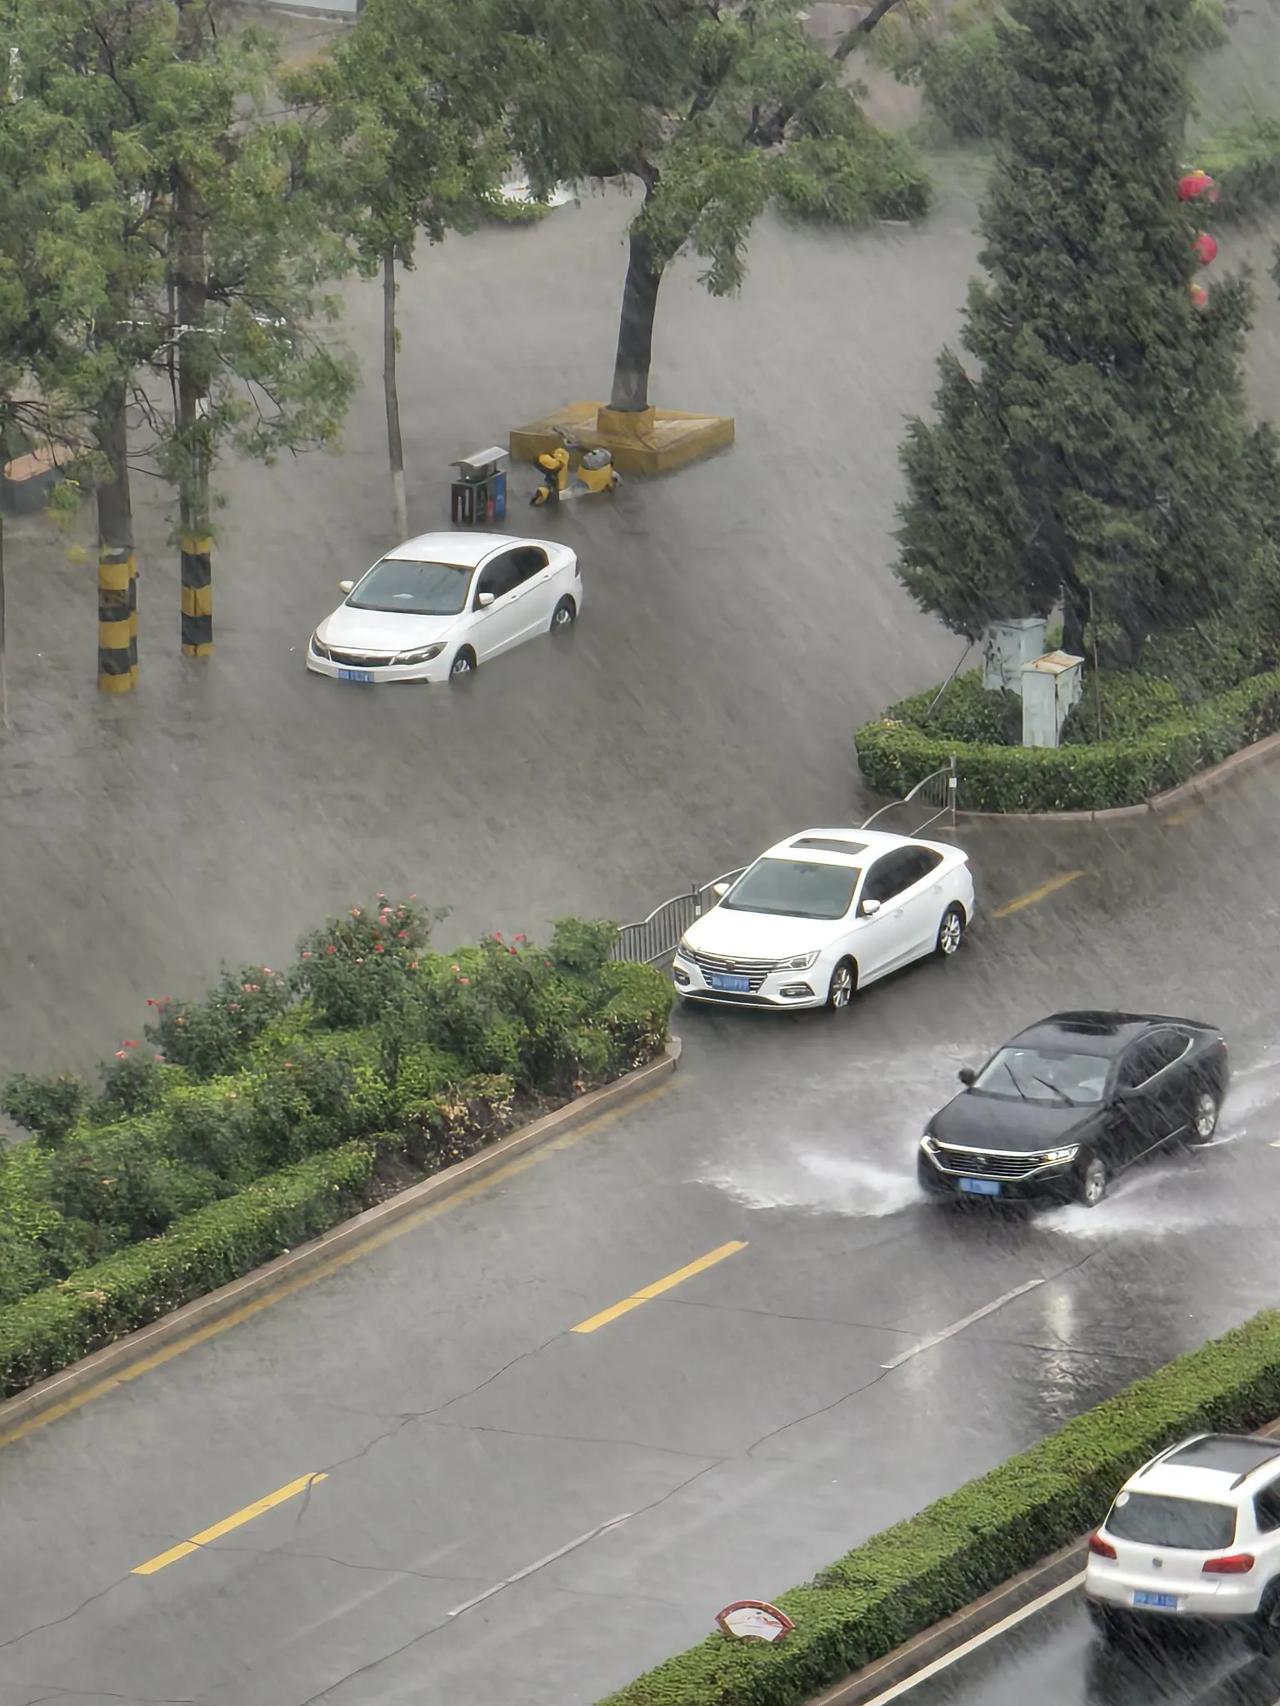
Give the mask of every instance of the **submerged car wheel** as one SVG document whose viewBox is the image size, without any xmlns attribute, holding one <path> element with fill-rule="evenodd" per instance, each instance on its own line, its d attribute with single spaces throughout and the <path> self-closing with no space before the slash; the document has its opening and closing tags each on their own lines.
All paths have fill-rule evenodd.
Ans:
<svg viewBox="0 0 1280 1706">
<path fill-rule="evenodd" d="M 474 652 L 468 647 L 462 647 L 454 657 L 450 670 L 450 681 L 471 675 L 475 670 L 477 666 Z"/>
<path fill-rule="evenodd" d="M 1108 1178 L 1106 1166 L 1098 1156 L 1088 1156 L 1085 1160 L 1079 1179 L 1079 1199 L 1086 1206 L 1093 1207 L 1101 1202 L 1106 1193 Z"/>
<path fill-rule="evenodd" d="M 834 1011 L 843 1011 L 848 1009 L 856 988 L 856 972 L 853 962 L 847 958 L 841 960 L 833 970 L 827 998 L 827 1007 Z"/>
<path fill-rule="evenodd" d="M 965 916 L 962 908 L 957 904 L 953 904 L 945 911 L 939 926 L 935 952 L 940 957 L 950 957 L 956 953 L 963 940 L 966 924 Z"/>
<path fill-rule="evenodd" d="M 1280 1585 L 1273 1581 L 1264 1592 L 1259 1609 L 1248 1625 L 1246 1636 L 1249 1645 L 1254 1651 L 1266 1656 L 1273 1656 L 1280 1648 Z"/>
<path fill-rule="evenodd" d="M 1094 1600 L 1086 1600 L 1088 1614 L 1095 1629 L 1105 1642 L 1112 1644 L 1119 1642 L 1128 1634 L 1129 1629 L 1123 1613 L 1109 1606 Z"/>
<path fill-rule="evenodd" d="M 1219 1100 L 1211 1091 L 1205 1090 L 1198 1092 L 1194 1098 L 1191 1113 L 1191 1133 L 1193 1143 L 1204 1143 L 1209 1141 L 1216 1131 L 1219 1114 Z"/>
<path fill-rule="evenodd" d="M 575 602 L 571 597 L 565 596 L 559 601 L 554 610 L 551 620 L 551 630 L 555 631 L 567 629 L 572 626 L 576 619 L 577 612 Z"/>
</svg>

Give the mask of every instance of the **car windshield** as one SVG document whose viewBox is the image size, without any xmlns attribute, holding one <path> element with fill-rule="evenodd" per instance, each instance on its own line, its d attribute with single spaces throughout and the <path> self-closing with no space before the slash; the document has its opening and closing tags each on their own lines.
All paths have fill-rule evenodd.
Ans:
<svg viewBox="0 0 1280 1706">
<path fill-rule="evenodd" d="M 345 602 L 349 608 L 387 612 L 433 615 L 457 614 L 463 610 L 472 569 L 463 565 L 402 559 L 386 558 L 373 567 Z"/>
<path fill-rule="evenodd" d="M 1107 1060 L 1097 1055 L 1062 1053 L 1032 1048 L 1011 1046 L 1000 1050 L 980 1073 L 972 1088 L 989 1095 L 1048 1102 L 1095 1103 L 1102 1101 L 1106 1081 Z"/>
<path fill-rule="evenodd" d="M 761 859 L 745 873 L 721 903 L 727 909 L 817 919 L 841 918 L 848 911 L 860 874 L 858 867 L 765 857 Z"/>
<path fill-rule="evenodd" d="M 1140 1493 L 1120 1493 L 1106 1521 L 1106 1530 L 1114 1537 L 1143 1544 L 1196 1551 L 1215 1551 L 1229 1546 L 1235 1537 L 1236 1513 L 1234 1507 L 1205 1501 Z"/>
</svg>

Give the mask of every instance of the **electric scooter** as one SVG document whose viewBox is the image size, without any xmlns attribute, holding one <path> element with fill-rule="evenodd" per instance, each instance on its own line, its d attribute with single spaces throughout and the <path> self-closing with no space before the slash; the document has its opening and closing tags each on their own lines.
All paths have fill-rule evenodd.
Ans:
<svg viewBox="0 0 1280 1706">
<path fill-rule="evenodd" d="M 543 477 L 529 500 L 533 506 L 539 507 L 557 503 L 564 499 L 614 491 L 622 479 L 613 465 L 611 451 L 603 448 L 588 451 L 557 428 L 562 442 L 556 449 L 539 454 L 535 462 Z"/>
</svg>

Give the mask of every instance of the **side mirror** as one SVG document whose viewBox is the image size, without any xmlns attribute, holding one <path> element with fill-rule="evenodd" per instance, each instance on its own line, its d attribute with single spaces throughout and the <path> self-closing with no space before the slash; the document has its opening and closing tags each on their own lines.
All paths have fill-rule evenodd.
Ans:
<svg viewBox="0 0 1280 1706">
<path fill-rule="evenodd" d="M 711 885 L 711 891 L 717 900 L 723 899 L 729 890 L 730 884 L 726 882 L 716 882 Z"/>
<path fill-rule="evenodd" d="M 869 898 L 862 901 L 860 908 L 861 915 L 868 918 L 873 917 L 881 910 L 881 902 L 874 898 Z"/>
<path fill-rule="evenodd" d="M 973 1068 L 965 1067 L 958 1072 L 959 1081 L 966 1087 L 971 1087 L 976 1083 L 977 1073 Z"/>
<path fill-rule="evenodd" d="M 495 602 L 495 595 L 490 592 L 482 591 L 476 595 L 476 608 L 481 609 L 487 609 Z"/>
<path fill-rule="evenodd" d="M 351 579 L 341 579 L 338 584 L 341 591 L 345 594 L 349 594 L 354 590 L 355 582 Z"/>
</svg>

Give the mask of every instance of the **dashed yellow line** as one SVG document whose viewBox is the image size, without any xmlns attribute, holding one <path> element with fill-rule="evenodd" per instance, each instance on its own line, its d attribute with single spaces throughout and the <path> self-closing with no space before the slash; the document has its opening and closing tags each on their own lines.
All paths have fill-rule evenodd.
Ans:
<svg viewBox="0 0 1280 1706">
<path fill-rule="evenodd" d="M 575 1326 L 571 1331 L 582 1334 L 591 1333 L 677 1286 L 747 1247 L 746 1241 L 730 1241 Z"/>
<path fill-rule="evenodd" d="M 1022 895 L 993 910 L 992 917 L 998 919 L 1010 916 L 1044 899 L 1078 880 L 1086 874 L 1083 870 L 1074 870 L 1069 872 L 1061 873 Z"/>
<path fill-rule="evenodd" d="M 314 1472 L 300 1477 L 274 1492 L 265 1496 L 196 1535 L 134 1568 L 132 1574 L 144 1576 L 154 1574 L 182 1558 L 186 1557 L 327 1479 L 324 1472 Z"/>
</svg>

